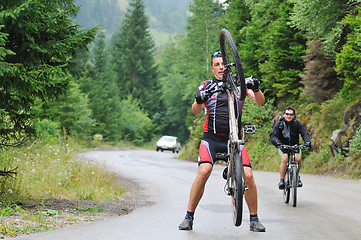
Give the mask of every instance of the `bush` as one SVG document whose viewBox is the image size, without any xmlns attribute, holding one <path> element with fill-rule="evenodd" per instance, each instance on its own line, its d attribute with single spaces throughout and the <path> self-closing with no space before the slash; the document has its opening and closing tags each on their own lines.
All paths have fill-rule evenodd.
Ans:
<svg viewBox="0 0 361 240">
<path fill-rule="evenodd" d="M 130 141 L 137 144 L 141 144 L 145 142 L 150 140 L 153 133 L 152 129 L 152 121 L 148 116 L 146 112 L 145 112 L 139 107 L 140 105 L 139 101 L 129 96 L 129 97 L 121 102 L 121 109 L 120 130 L 122 135 L 122 139 Z"/>
<path fill-rule="evenodd" d="M 60 124 L 57 122 L 52 121 L 48 119 L 38 119 L 34 121 L 34 126 L 36 133 L 36 138 L 41 140 L 45 143 L 47 143 L 51 144 L 56 142 L 58 138 L 58 134 L 60 131 Z"/>
<path fill-rule="evenodd" d="M 350 142 L 350 155 L 353 156 L 361 153 L 361 125 L 360 125 L 354 137 Z"/>
</svg>

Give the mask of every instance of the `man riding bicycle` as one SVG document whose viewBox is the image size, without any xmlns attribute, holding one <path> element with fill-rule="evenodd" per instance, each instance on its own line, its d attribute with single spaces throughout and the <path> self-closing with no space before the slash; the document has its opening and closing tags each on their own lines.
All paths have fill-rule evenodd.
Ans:
<svg viewBox="0 0 361 240">
<path fill-rule="evenodd" d="M 289 105 L 285 109 L 282 116 L 273 127 L 273 128 L 270 134 L 270 138 L 273 145 L 278 149 L 281 156 L 280 172 L 280 176 L 279 189 L 282 190 L 285 188 L 285 183 L 284 179 L 285 177 L 288 160 L 288 150 L 280 148 L 283 145 L 294 145 L 299 144 L 299 135 L 301 135 L 306 147 L 310 149 L 311 148 L 311 144 L 308 133 L 305 128 L 300 121 L 296 120 L 296 116 L 295 109 Z M 298 164 L 299 171 L 301 169 L 302 161 L 302 157 L 299 149 L 295 156 L 295 160 Z M 299 176 L 298 183 L 298 187 L 302 187 L 303 184 Z"/>
<path fill-rule="evenodd" d="M 193 225 L 194 212 L 203 194 L 206 183 L 212 171 L 216 158 L 216 153 L 221 152 L 227 152 L 228 137 L 229 131 L 229 119 L 227 95 L 225 92 L 217 92 L 209 96 L 208 89 L 213 88 L 218 89 L 222 83 L 222 78 L 224 74 L 224 66 L 222 56 L 220 50 L 211 56 L 211 70 L 214 75 L 213 79 L 205 81 L 201 83 L 195 96 L 195 100 L 192 106 L 192 113 L 196 115 L 200 113 L 204 104 L 206 111 L 206 119 L 204 124 L 202 140 L 199 148 L 198 165 L 198 172 L 191 188 L 186 216 L 182 223 L 178 226 L 180 230 L 191 230 Z M 257 213 L 258 208 L 257 197 L 257 189 L 253 177 L 250 161 L 246 149 L 242 148 L 242 153 L 245 176 L 248 189 L 245 193 L 245 197 L 250 213 L 250 231 L 264 232 L 265 228 L 259 221 Z M 259 88 L 259 80 L 251 77 L 247 79 L 247 96 L 259 105 L 264 105 L 265 101 L 262 91 Z M 241 117 L 244 101 L 236 100 L 237 108 L 237 114 Z"/>
</svg>

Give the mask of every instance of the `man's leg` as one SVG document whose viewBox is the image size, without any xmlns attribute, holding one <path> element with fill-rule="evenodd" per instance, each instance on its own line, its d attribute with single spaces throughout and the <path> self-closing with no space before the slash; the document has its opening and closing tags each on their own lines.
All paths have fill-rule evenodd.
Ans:
<svg viewBox="0 0 361 240">
<path fill-rule="evenodd" d="M 297 153 L 295 155 L 295 160 L 298 164 L 298 166 L 299 172 L 301 170 L 302 160 L 301 154 Z"/>
<path fill-rule="evenodd" d="M 179 225 L 179 229 L 182 230 L 191 230 L 193 225 L 193 215 L 196 208 L 204 192 L 205 185 L 211 173 L 213 168 L 212 164 L 208 163 L 204 163 L 199 165 L 197 174 L 196 178 L 193 183 L 191 188 L 186 216 L 182 223 Z"/>
<path fill-rule="evenodd" d="M 244 192 L 246 202 L 248 206 L 250 214 L 250 230 L 252 231 L 261 232 L 265 232 L 265 228 L 259 221 L 257 213 L 258 209 L 257 189 L 253 176 L 252 170 L 251 168 L 246 166 L 244 168 L 246 179 L 246 183 L 248 188 L 249 189 Z"/>
<path fill-rule="evenodd" d="M 252 170 L 250 167 L 244 167 L 245 174 L 246 178 L 246 182 L 248 189 L 244 194 L 245 195 L 245 199 L 247 203 L 249 210 L 250 214 L 252 215 L 256 215 L 258 210 L 257 192 L 257 188 L 254 181 Z"/>
<path fill-rule="evenodd" d="M 186 209 L 190 212 L 194 212 L 202 196 L 204 191 L 205 185 L 212 171 L 213 167 L 210 163 L 204 163 L 200 165 L 199 165 L 197 174 L 196 178 L 193 183 L 191 188 L 189 200 L 188 205 L 188 209 Z"/>
<path fill-rule="evenodd" d="M 279 189 L 282 190 L 285 188 L 285 184 L 284 177 L 285 179 L 287 165 L 288 159 L 288 155 L 286 154 L 282 154 L 281 157 L 280 171 L 280 176 Z"/>
</svg>

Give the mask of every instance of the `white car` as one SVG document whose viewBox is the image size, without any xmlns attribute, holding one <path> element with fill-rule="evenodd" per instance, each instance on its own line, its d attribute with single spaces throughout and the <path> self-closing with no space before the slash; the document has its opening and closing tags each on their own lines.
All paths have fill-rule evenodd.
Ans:
<svg viewBox="0 0 361 240">
<path fill-rule="evenodd" d="M 180 150 L 180 146 L 181 147 L 180 143 L 177 137 L 171 136 L 163 136 L 157 141 L 156 146 L 156 151 L 157 151 L 161 150 L 163 153 L 163 150 L 169 150 L 174 152 L 172 153 L 177 152 L 177 154 Z"/>
</svg>

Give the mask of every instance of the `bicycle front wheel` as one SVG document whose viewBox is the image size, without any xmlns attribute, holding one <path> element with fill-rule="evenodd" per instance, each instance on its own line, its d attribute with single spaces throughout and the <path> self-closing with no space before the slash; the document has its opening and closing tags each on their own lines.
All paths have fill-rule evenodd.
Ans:
<svg viewBox="0 0 361 240">
<path fill-rule="evenodd" d="M 296 165 L 292 166 L 292 175 L 291 192 L 292 198 L 291 196 L 292 202 L 292 206 L 295 207 L 296 207 L 297 203 L 297 194 L 298 178 L 298 170 Z"/>
<path fill-rule="evenodd" d="M 287 169 L 286 176 L 285 184 L 285 188 L 283 190 L 283 197 L 284 203 L 288 204 L 290 199 L 290 174 L 289 169 Z"/>
<path fill-rule="evenodd" d="M 243 184 L 243 177 L 242 173 L 243 169 L 242 160 L 241 161 L 242 157 L 237 151 L 234 153 L 232 170 L 231 177 L 231 181 L 233 192 L 232 196 L 233 212 L 233 221 L 235 226 L 240 226 L 242 222 L 243 200 L 244 189 Z"/>
<path fill-rule="evenodd" d="M 227 29 L 222 29 L 220 32 L 220 48 L 225 69 L 224 74 L 224 79 L 230 86 L 236 96 L 240 100 L 244 100 L 246 96 L 246 89 L 244 73 L 243 69 L 237 48 L 235 43 L 230 33 Z"/>
</svg>

